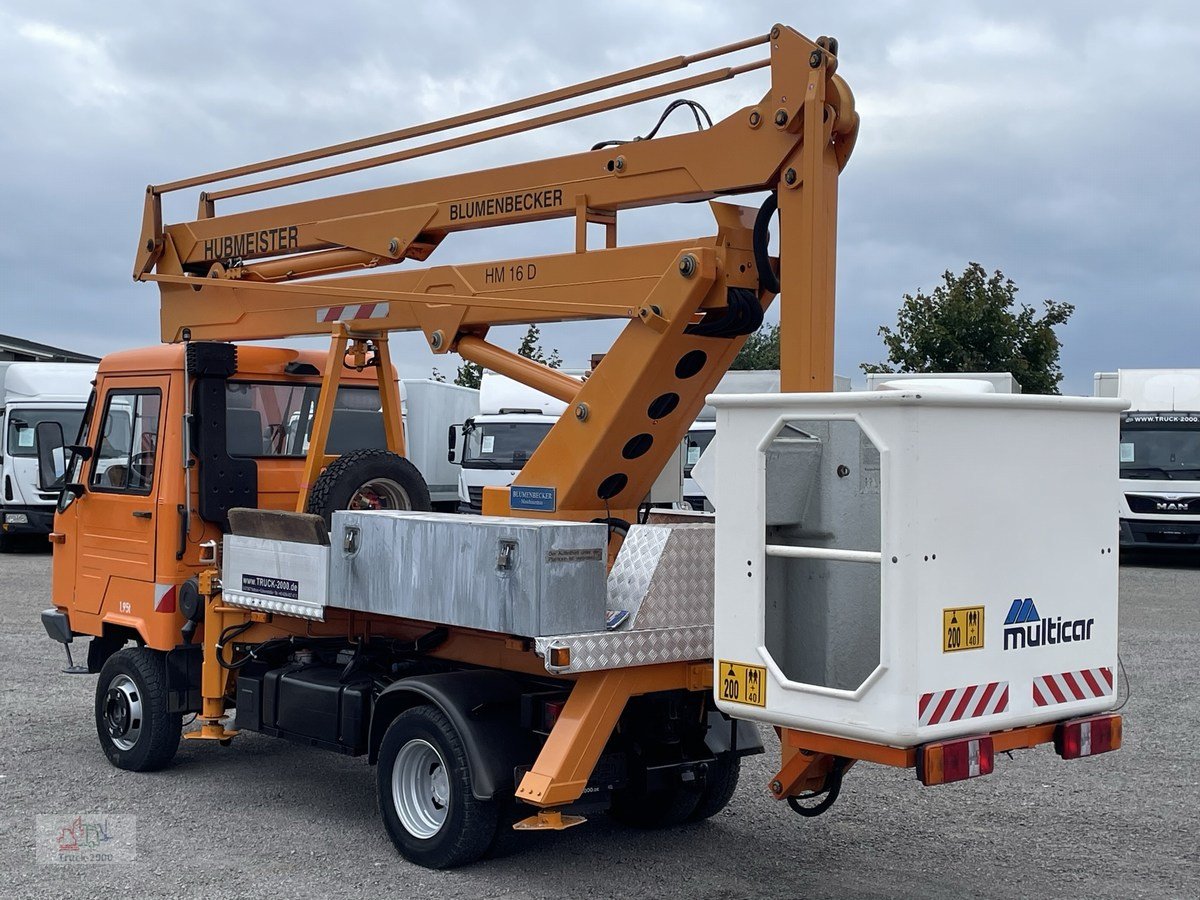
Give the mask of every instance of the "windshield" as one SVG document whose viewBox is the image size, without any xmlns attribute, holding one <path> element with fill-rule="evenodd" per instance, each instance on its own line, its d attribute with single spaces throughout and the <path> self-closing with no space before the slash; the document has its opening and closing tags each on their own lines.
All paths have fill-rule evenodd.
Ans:
<svg viewBox="0 0 1200 900">
<path fill-rule="evenodd" d="M 72 441 L 78 433 L 83 416 L 83 408 L 65 409 L 34 409 L 19 408 L 10 409 L 7 440 L 7 450 L 10 455 L 16 457 L 34 457 L 36 453 L 34 441 L 35 429 L 39 422 L 56 422 L 60 424 L 66 441 Z"/>
<path fill-rule="evenodd" d="M 467 468 L 497 468 L 520 469 L 536 449 L 554 424 L 553 420 L 544 423 L 538 422 L 487 422 L 468 427 L 465 432 L 465 445 L 462 465 Z"/>
<path fill-rule="evenodd" d="M 684 472 L 684 476 L 690 479 L 693 468 L 709 445 L 715 435 L 715 430 L 698 430 L 688 432 Z"/>
<path fill-rule="evenodd" d="M 1122 428 L 1120 442 L 1120 473 L 1123 478 L 1186 480 L 1200 480 L 1200 423 L 1191 427 L 1174 427 Z"/>
</svg>

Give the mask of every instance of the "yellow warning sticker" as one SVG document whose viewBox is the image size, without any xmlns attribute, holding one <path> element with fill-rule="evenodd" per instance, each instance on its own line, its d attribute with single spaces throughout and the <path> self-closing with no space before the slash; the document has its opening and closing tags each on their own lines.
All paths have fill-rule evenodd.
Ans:
<svg viewBox="0 0 1200 900">
<path fill-rule="evenodd" d="M 948 608 L 943 610 L 943 652 L 953 652 L 963 650 L 980 649 L 984 647 L 984 606 L 972 606 L 968 607 Z"/>
<path fill-rule="evenodd" d="M 719 675 L 720 699 L 762 707 L 765 707 L 766 695 L 766 668 L 742 663 L 719 660 Z"/>
</svg>

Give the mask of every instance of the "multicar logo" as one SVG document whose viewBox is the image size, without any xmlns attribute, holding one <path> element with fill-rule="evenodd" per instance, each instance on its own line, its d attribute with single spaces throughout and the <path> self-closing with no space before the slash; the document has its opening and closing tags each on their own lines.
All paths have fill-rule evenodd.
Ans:
<svg viewBox="0 0 1200 900">
<path fill-rule="evenodd" d="M 1013 599 L 1004 623 L 1004 650 L 1014 650 L 1053 644 L 1090 640 L 1094 618 L 1071 620 L 1041 618 L 1032 598 Z"/>
</svg>

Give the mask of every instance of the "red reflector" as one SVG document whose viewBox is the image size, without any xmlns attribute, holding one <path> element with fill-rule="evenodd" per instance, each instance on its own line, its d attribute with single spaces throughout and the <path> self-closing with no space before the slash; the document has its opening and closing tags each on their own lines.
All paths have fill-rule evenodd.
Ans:
<svg viewBox="0 0 1200 900">
<path fill-rule="evenodd" d="M 156 600 L 154 608 L 156 612 L 173 613 L 176 611 L 177 585 L 155 585 Z"/>
<path fill-rule="evenodd" d="M 566 704 L 566 700 L 555 700 L 545 702 L 543 709 L 543 720 L 544 730 L 548 731 L 552 730 Z"/>
<path fill-rule="evenodd" d="M 984 736 L 927 744 L 922 747 L 918 755 L 918 777 L 926 786 L 954 782 L 989 774 L 994 770 L 994 755 L 992 737 Z"/>
<path fill-rule="evenodd" d="M 1063 759 L 1075 759 L 1119 749 L 1122 743 L 1123 731 L 1122 718 L 1118 715 L 1105 715 L 1073 720 L 1060 724 L 1055 734 L 1055 749 Z"/>
</svg>

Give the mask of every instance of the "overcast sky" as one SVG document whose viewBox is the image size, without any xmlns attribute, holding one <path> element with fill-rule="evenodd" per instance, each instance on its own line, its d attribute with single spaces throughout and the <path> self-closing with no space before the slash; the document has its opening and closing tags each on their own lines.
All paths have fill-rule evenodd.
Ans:
<svg viewBox="0 0 1200 900">
<path fill-rule="evenodd" d="M 1051 298 L 1076 304 L 1076 316 L 1061 330 L 1065 392 L 1090 393 L 1092 372 L 1123 367 L 1200 366 L 1200 5 L 1186 2 L 1049 2 L 695 3 L 678 0 L 591 3 L 429 3 L 26 3 L 7 0 L 0 16 L 0 331 L 96 354 L 158 341 L 157 290 L 130 280 L 145 185 L 409 125 L 764 32 L 779 20 L 811 36 L 828 33 L 840 38 L 840 72 L 854 88 L 863 122 L 857 149 L 841 180 L 836 371 L 862 379 L 858 364 L 885 358 L 877 327 L 894 321 L 900 298 L 975 260 L 1014 279 L 1028 304 Z M 665 103 L 657 102 L 467 150 L 323 183 L 318 194 L 579 151 L 599 140 L 643 133 Z M 573 241 L 572 223 L 564 221 L 450 237 L 431 262 L 482 260 L 569 250 Z M 620 230 L 623 244 L 709 234 L 714 229 L 703 205 L 633 214 Z M 617 324 L 546 326 L 543 335 L 575 367 L 612 341 Z M 694 93 L 717 119 L 758 101 L 768 85 L 762 72 Z M 402 373 L 415 376 L 454 369 L 413 336 L 397 340 Z M 195 217 L 195 194 L 166 209 L 169 222 Z M 682 114 L 667 131 L 689 125 Z"/>
</svg>

